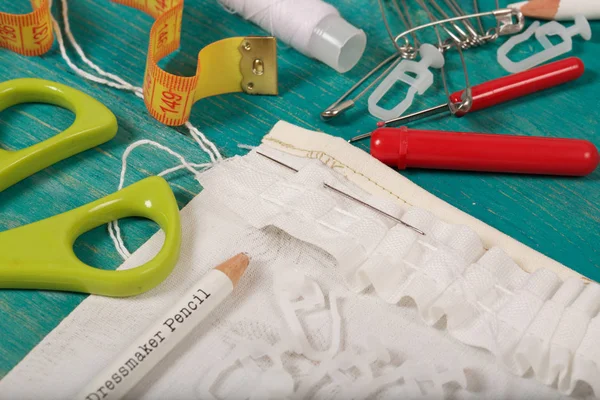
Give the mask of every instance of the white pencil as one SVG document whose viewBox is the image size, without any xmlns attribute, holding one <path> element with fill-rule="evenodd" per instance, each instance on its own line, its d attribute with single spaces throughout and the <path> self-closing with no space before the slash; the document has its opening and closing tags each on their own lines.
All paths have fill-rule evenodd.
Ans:
<svg viewBox="0 0 600 400">
<path fill-rule="evenodd" d="M 249 260 L 245 254 L 239 254 L 213 269 L 209 272 L 187 292 L 181 298 L 163 317 L 158 320 L 142 335 L 126 349 L 74 398 L 80 400 L 113 400 L 120 399 L 128 392 L 180 342 L 197 326 L 231 293 L 248 266 Z"/>
<path fill-rule="evenodd" d="M 519 9 L 525 16 L 538 19 L 553 20 L 573 20 L 576 15 L 583 15 L 586 19 L 591 20 L 600 19 L 600 0 L 532 0 L 511 4 L 507 7 Z"/>
</svg>

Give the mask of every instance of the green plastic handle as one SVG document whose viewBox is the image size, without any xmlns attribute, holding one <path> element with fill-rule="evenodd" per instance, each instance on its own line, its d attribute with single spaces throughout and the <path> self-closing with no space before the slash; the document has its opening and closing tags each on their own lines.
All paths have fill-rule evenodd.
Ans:
<svg viewBox="0 0 600 400">
<path fill-rule="evenodd" d="M 0 233 L 0 288 L 59 290 L 81 292 L 116 297 L 136 295 L 155 287 L 169 275 L 178 261 L 181 241 L 181 231 L 179 210 L 173 194 L 166 181 L 159 177 L 149 177 L 116 193 L 74 210 L 28 225 Z M 156 222 L 166 234 L 162 250 L 150 261 L 133 269 L 113 271 L 97 269 L 82 262 L 73 252 L 73 244 L 80 235 L 96 227 L 121 218 L 133 216 L 147 218 Z"/>
<path fill-rule="evenodd" d="M 145 179 L 114 194 L 69 212 L 32 224 L 0 233 L 0 288 L 29 289 L 44 289 L 80 292 L 117 297 L 135 295 L 155 287 L 171 273 L 179 257 L 181 238 L 181 228 L 177 203 L 170 188 L 163 178 L 154 177 Z M 0 83 L 0 111 L 20 103 L 39 102 L 53 104 L 69 109 L 75 113 L 75 120 L 69 128 L 53 137 L 40 143 L 18 151 L 8 151 L 0 149 L 0 192 L 23 179 L 57 162 L 110 140 L 117 132 L 116 118 L 108 108 L 88 95 L 67 86 L 46 80 L 25 78 Z M 73 253 L 73 244 L 80 235 L 103 224 L 125 217 L 143 217 L 155 221 L 165 233 L 165 240 L 162 248 L 155 258 L 139 267 L 120 271 L 100 270 L 84 263 Z"/>
<path fill-rule="evenodd" d="M 9 151 L 0 149 L 0 192 L 25 178 L 57 162 L 106 142 L 114 137 L 117 131 L 117 122 L 113 113 L 100 102 L 84 93 L 65 85 L 41 79 L 31 78 L 23 78 L 0 83 L 0 111 L 17 104 L 37 102 L 53 104 L 71 110 L 76 116 L 72 125 L 64 131 L 47 140 L 24 149 L 16 151 Z"/>
</svg>

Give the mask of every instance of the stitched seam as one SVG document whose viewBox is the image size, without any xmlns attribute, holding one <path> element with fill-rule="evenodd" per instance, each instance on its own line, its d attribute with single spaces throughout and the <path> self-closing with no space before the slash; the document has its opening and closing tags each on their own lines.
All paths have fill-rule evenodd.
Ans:
<svg viewBox="0 0 600 400">
<path fill-rule="evenodd" d="M 394 193 L 390 190 L 362 173 L 348 166 L 329 154 L 323 151 L 319 151 L 299 148 L 291 144 L 267 136 L 262 139 L 276 143 L 284 147 L 308 153 L 305 158 L 319 159 L 322 162 L 329 166 L 329 161 L 334 161 L 339 165 L 333 164 L 329 167 L 333 169 L 342 167 L 347 169 L 356 174 L 361 176 L 391 195 L 411 206 L 415 206 Z M 584 281 L 587 284 L 592 282 L 592 280 L 580 274 L 580 279 Z M 325 161 L 320 157 L 327 156 L 330 160 Z M 485 251 L 489 251 L 489 248 L 483 245 L 482 246 Z M 320 156 L 311 156 L 314 154 L 320 154 Z M 522 271 L 523 267 L 517 264 Z"/>
<path fill-rule="evenodd" d="M 267 136 L 263 140 L 276 143 L 284 147 L 307 153 L 304 158 L 317 159 L 324 163 L 326 165 L 333 169 L 338 168 L 344 168 L 351 171 L 353 173 L 363 177 L 381 189 L 412 207 L 414 207 L 414 205 L 397 195 L 387 188 L 364 174 L 341 162 L 329 154 L 323 151 L 319 151 L 299 148 L 291 144 Z M 488 252 L 489 248 L 482 244 L 483 250 Z M 322 156 L 328 156 L 328 161 L 323 160 Z M 521 269 L 524 269 L 520 266 Z"/>
<path fill-rule="evenodd" d="M 414 205 L 394 193 L 389 189 L 362 173 L 350 167 L 324 151 L 319 151 L 299 148 L 288 143 L 269 137 L 265 137 L 264 140 L 273 142 L 283 146 L 289 148 L 307 153 L 305 158 L 318 159 L 326 165 L 333 169 L 338 168 L 344 168 L 364 178 L 386 192 L 410 206 L 414 206 Z M 326 160 L 322 159 L 325 156 L 329 158 Z"/>
</svg>

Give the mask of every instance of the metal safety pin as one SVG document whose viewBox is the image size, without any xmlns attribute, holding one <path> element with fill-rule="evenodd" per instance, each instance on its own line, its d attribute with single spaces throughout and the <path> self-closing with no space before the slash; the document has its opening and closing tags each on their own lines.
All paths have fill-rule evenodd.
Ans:
<svg viewBox="0 0 600 400">
<path fill-rule="evenodd" d="M 397 48 L 416 48 L 409 41 L 407 36 L 425 28 L 434 27 L 452 22 L 468 20 L 472 18 L 480 18 L 486 16 L 494 16 L 497 22 L 497 26 L 490 29 L 483 35 L 478 35 L 477 41 L 469 40 L 456 40 L 452 36 L 445 41 L 437 45 L 442 53 L 454 47 L 458 49 L 466 49 L 477 43 L 487 42 L 494 40 L 499 36 L 503 36 L 520 32 L 524 28 L 525 19 L 522 13 L 517 9 L 505 8 L 491 11 L 474 13 L 456 17 L 433 21 L 407 30 L 395 37 L 394 42 Z M 337 100 L 321 113 L 321 118 L 327 121 L 343 113 L 354 106 L 359 99 L 363 96 L 404 58 L 409 58 L 400 53 L 396 53 L 383 61 L 370 71 Z M 389 63 L 392 63 L 381 76 L 351 99 L 347 99 L 352 93 L 374 74 Z M 466 89 L 465 103 L 458 106 L 452 105 L 451 112 L 467 112 L 470 105 L 470 87 Z M 401 39 L 406 43 L 402 46 L 397 45 Z M 413 52 L 413 57 L 417 54 Z"/>
<path fill-rule="evenodd" d="M 321 113 L 321 118 L 326 121 L 331 119 L 353 107 L 358 100 L 362 97 L 374 86 L 379 82 L 394 68 L 404 59 L 412 60 L 416 58 L 420 44 L 419 40 L 413 32 L 412 36 L 416 47 L 410 44 L 407 38 L 403 46 L 398 45 L 393 34 L 386 14 L 383 0 L 378 0 L 378 2 L 384 25 L 390 39 L 396 48 L 396 52 L 392 55 L 384 60 L 364 76 L 337 100 Z M 404 11 L 401 8 L 397 0 L 392 2 L 396 12 L 404 24 L 409 28 L 413 26 L 408 9 L 406 4 L 406 0 L 402 0 Z M 391 64 L 377 78 L 351 99 L 346 99 L 368 79 L 388 64 Z"/>
<path fill-rule="evenodd" d="M 389 218 L 398 223 L 416 232 L 421 235 L 425 235 L 425 233 L 421 230 L 384 211 L 369 204 L 351 195 L 324 182 L 323 185 L 325 188 L 330 190 L 340 195 L 358 203 L 384 216 Z M 290 170 L 295 172 L 299 172 L 297 169 L 263 153 L 256 151 L 257 154 L 274 162 Z"/>
<path fill-rule="evenodd" d="M 520 32 L 524 26 L 525 19 L 523 15 L 519 10 L 507 8 L 485 12 L 476 13 L 434 21 L 405 31 L 395 37 L 396 44 L 400 39 L 404 39 L 407 35 L 422 29 L 437 26 L 446 23 L 465 20 L 472 18 L 477 18 L 487 16 L 494 16 L 498 23 L 497 28 L 494 28 L 495 33 L 490 33 L 490 40 L 493 35 L 501 36 Z M 516 17 L 517 21 L 515 23 L 512 17 Z"/>
</svg>

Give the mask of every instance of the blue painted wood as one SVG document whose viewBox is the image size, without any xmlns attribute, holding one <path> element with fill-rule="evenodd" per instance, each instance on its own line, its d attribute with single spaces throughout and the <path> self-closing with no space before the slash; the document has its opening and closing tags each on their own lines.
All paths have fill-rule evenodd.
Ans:
<svg viewBox="0 0 600 400">
<path fill-rule="evenodd" d="M 404 175 L 441 198 L 549 256 L 595 279 L 600 281 L 600 171 L 582 179 L 425 171 L 405 171 Z M 109 143 L 59 163 L 0 193 L 0 230 L 6 230 L 70 210 L 113 192 L 118 184 L 121 155 L 128 144 L 143 138 L 152 139 L 169 146 L 193 162 L 209 161 L 183 129 L 163 126 L 149 117 L 142 102 L 131 94 L 86 81 L 73 73 L 61 58 L 56 45 L 43 57 L 27 58 L 0 49 L 0 80 L 24 77 L 41 77 L 70 85 L 92 95 L 105 104 L 116 114 L 119 124 L 118 136 Z M 251 97 L 243 95 L 226 95 L 203 100 L 194 105 L 190 121 L 212 139 L 226 157 L 246 153 L 237 144 L 257 145 L 273 124 L 281 119 L 309 128 L 348 138 L 372 129 L 375 121 L 366 111 L 364 99 L 347 115 L 329 124 L 319 120 L 319 113 L 360 77 L 392 51 L 374 2 L 365 0 L 341 0 L 334 2 L 350 22 L 365 29 L 369 38 L 368 49 L 361 63 L 349 73 L 342 75 L 280 44 L 280 97 Z M 459 119 L 446 117 L 434 118 L 418 124 L 423 128 L 586 138 L 600 147 L 598 115 L 600 23 L 593 23 L 593 40 L 585 43 L 576 38 L 573 53 L 584 60 L 588 71 L 579 81 Z M 70 2 L 72 31 L 89 57 L 103 68 L 139 85 L 143 77 L 150 18 L 142 13 L 104 0 Z M 0 378 L 4 375 L 86 297 L 78 294 L 0 290 Z M 226 12 L 215 2 L 188 0 L 185 7 L 181 51 L 163 63 L 170 72 L 192 76 L 195 70 L 197 53 L 205 44 L 230 36 L 262 33 L 260 29 Z M 0 113 L 0 144 L 7 149 L 22 148 L 49 137 L 68 126 L 73 119 L 69 112 L 45 105 L 20 105 Z M 84 261 L 103 268 L 116 268 L 121 261 L 102 227 L 80 237 L 75 246 L 76 252 Z M 135 150 L 129 164 L 127 184 L 175 165 L 173 157 L 150 147 Z M 466 52 L 471 82 L 478 83 L 505 74 L 495 60 L 495 44 Z M 151 223 L 127 221 L 123 225 L 126 242 L 131 250 L 140 246 L 157 229 Z M 181 173 L 171 178 L 171 185 L 182 208 L 201 188 L 187 173 Z M 435 105 L 444 100 L 439 83 L 436 90 L 417 100 L 413 109 Z M 461 85 L 456 53 L 447 57 L 453 88 Z M 27 12 L 27 1 L 0 1 L 0 11 Z M 516 57 L 526 56 L 534 47 L 525 44 Z M 480 1 L 484 9 L 491 9 L 493 1 Z M 423 20 L 426 16 L 419 14 L 414 17 Z"/>
</svg>

